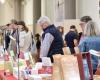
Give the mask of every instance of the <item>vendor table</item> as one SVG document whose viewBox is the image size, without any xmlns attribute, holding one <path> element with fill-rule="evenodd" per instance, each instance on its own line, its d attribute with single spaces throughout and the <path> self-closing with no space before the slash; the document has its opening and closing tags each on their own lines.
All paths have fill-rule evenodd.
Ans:
<svg viewBox="0 0 100 80">
<path fill-rule="evenodd" d="M 2 69 L 0 72 L 0 80 L 18 80 L 12 75 L 8 75 L 4 76 L 4 71 Z"/>
</svg>

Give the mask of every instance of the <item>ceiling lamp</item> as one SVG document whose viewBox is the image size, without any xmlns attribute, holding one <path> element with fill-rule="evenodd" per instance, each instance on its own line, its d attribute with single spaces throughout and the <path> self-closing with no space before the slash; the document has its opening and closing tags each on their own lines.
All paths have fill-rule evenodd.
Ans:
<svg viewBox="0 0 100 80">
<path fill-rule="evenodd" d="M 5 3 L 5 0 L 0 0 L 0 1 L 2 4 Z"/>
</svg>

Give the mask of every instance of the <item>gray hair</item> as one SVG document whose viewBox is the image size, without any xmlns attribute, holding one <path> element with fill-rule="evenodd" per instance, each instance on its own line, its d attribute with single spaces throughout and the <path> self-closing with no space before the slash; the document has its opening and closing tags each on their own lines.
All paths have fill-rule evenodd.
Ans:
<svg viewBox="0 0 100 80">
<path fill-rule="evenodd" d="M 84 29 L 84 33 L 83 31 L 84 36 L 100 36 L 100 32 L 99 28 L 96 24 L 95 22 L 91 21 L 89 21 L 86 25 Z"/>
<path fill-rule="evenodd" d="M 41 16 L 37 22 L 37 24 L 42 24 L 46 22 L 49 24 L 51 24 L 51 23 L 50 19 L 46 16 L 43 16 L 42 18 Z"/>
</svg>

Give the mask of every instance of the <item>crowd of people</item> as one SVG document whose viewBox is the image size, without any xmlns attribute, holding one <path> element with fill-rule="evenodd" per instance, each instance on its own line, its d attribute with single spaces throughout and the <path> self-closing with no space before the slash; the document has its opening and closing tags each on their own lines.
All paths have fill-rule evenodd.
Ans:
<svg viewBox="0 0 100 80">
<path fill-rule="evenodd" d="M 29 30 L 24 21 L 20 21 L 12 20 L 11 23 L 10 23 L 5 26 L 4 25 L 3 34 L 3 43 L 4 49 L 8 51 L 9 53 L 12 49 L 13 50 L 16 57 L 18 53 L 22 52 L 22 53 L 31 51 L 32 55 L 33 53 L 37 53 L 36 50 L 37 52 L 35 39 L 32 32 L 30 31 Z M 21 52 L 18 51 L 19 49 L 20 51 Z"/>
<path fill-rule="evenodd" d="M 100 33 L 98 25 L 97 26 L 95 22 L 94 22 L 90 16 L 83 16 L 80 20 L 80 25 L 82 29 L 82 32 L 80 33 L 78 33 L 76 28 L 75 25 L 70 26 L 70 30 L 69 31 L 64 37 L 63 39 L 63 34 L 64 32 L 62 27 L 60 26 L 56 28 L 55 25 L 51 24 L 51 23 L 48 17 L 41 17 L 38 22 L 39 26 L 40 25 L 44 32 L 42 35 L 42 41 L 40 53 L 40 57 L 50 57 L 53 63 L 53 61 L 52 56 L 56 54 L 60 54 L 64 55 L 63 54 L 62 48 L 65 46 L 69 47 L 69 48 L 71 52 L 71 54 L 75 54 L 74 46 L 75 47 L 79 47 L 80 53 L 87 52 L 89 52 L 89 50 L 94 49 L 92 50 L 100 51 L 100 46 L 99 48 L 100 42 Z M 95 74 L 96 70 L 97 70 L 99 58 L 97 56 L 93 55 L 91 55 L 91 59 L 93 70 L 93 74 Z M 89 74 L 88 65 L 86 61 L 86 60 L 83 59 L 83 61 L 85 73 L 86 80 L 89 80 Z M 64 44 L 64 40 L 65 42 L 67 44 Z M 87 74 L 88 72 L 88 76 Z M 88 66 L 85 66 L 86 65 Z"/>
<path fill-rule="evenodd" d="M 11 50 L 15 51 L 14 52 L 16 56 L 17 50 L 16 45 L 20 44 L 19 45 L 20 51 L 24 53 L 25 52 L 30 51 L 34 54 L 36 54 L 36 56 L 34 55 L 37 61 L 41 61 L 41 58 L 44 57 L 49 57 L 53 63 L 53 55 L 58 54 L 64 55 L 62 48 L 63 50 L 63 47 L 69 47 L 70 50 L 72 55 L 76 53 L 75 52 L 74 47 L 79 47 L 80 53 L 85 52 L 87 52 L 92 49 L 98 51 L 100 51 L 100 46 L 99 48 L 100 42 L 100 32 L 98 27 L 95 22 L 94 22 L 90 16 L 83 16 L 80 20 L 80 25 L 82 29 L 82 31 L 83 32 L 79 33 L 78 32 L 75 25 L 71 25 L 68 33 L 64 32 L 64 27 L 60 26 L 56 27 L 55 25 L 51 23 L 50 19 L 48 17 L 44 16 L 45 17 L 40 17 L 38 21 L 37 20 L 37 25 L 39 25 L 43 31 L 43 34 L 41 35 L 37 33 L 34 37 L 32 33 L 29 29 L 28 29 L 24 21 L 20 21 L 12 20 L 11 23 L 6 25 L 5 29 L 6 33 L 4 34 L 5 36 L 5 48 L 7 51 Z M 99 59 L 97 56 L 91 55 L 93 68 L 93 73 L 95 74 L 98 65 Z M 83 59 L 83 63 L 86 64 L 88 64 L 84 62 L 84 60 Z M 66 33 L 66 35 L 63 34 Z"/>
</svg>

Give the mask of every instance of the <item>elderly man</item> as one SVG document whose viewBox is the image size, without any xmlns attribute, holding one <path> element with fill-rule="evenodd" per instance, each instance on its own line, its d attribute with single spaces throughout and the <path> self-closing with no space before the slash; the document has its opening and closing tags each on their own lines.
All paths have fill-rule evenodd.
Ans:
<svg viewBox="0 0 100 80">
<path fill-rule="evenodd" d="M 63 54 L 63 49 L 62 51 L 63 45 L 63 41 L 62 37 L 60 33 L 52 23 L 51 25 L 51 22 L 49 18 L 45 16 L 44 17 L 40 17 L 40 19 L 38 21 L 39 27 L 40 25 L 44 32 L 42 35 L 41 47 L 40 54 L 40 58 L 45 57 L 50 57 L 52 62 L 53 62 L 53 55 L 58 54 Z"/>
</svg>

